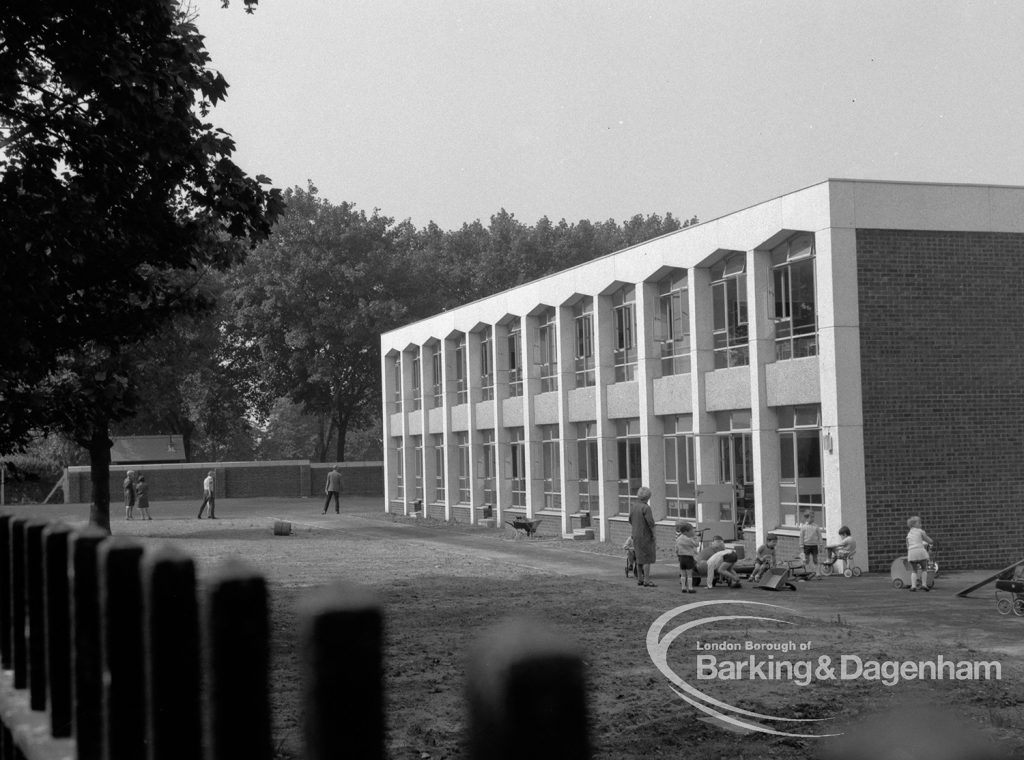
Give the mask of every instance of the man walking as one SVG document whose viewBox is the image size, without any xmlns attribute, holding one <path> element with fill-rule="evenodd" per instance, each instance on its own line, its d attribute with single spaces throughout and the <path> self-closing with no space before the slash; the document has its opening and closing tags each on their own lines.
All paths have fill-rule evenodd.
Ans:
<svg viewBox="0 0 1024 760">
<path fill-rule="evenodd" d="M 334 497 L 336 514 L 340 514 L 340 496 L 342 477 L 341 479 L 340 468 L 336 465 L 333 469 L 328 472 L 325 488 L 326 497 L 322 513 L 326 515 L 332 496 Z"/>
<path fill-rule="evenodd" d="M 198 519 L 202 519 L 205 508 L 209 503 L 209 519 L 216 519 L 215 512 L 215 471 L 210 470 L 203 483 L 204 497 L 198 513 Z"/>
</svg>

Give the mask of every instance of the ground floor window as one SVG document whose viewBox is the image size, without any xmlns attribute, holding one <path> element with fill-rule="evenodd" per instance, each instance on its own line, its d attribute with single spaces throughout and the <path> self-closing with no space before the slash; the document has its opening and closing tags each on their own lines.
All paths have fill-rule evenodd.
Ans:
<svg viewBox="0 0 1024 760">
<path fill-rule="evenodd" d="M 632 502 L 638 489 L 642 484 L 642 473 L 641 443 L 638 419 L 616 421 L 616 434 L 618 473 L 618 513 L 628 513 Z"/>
<path fill-rule="evenodd" d="M 579 500 L 579 510 L 595 515 L 599 512 L 600 500 L 600 483 L 598 471 L 599 457 L 599 451 L 596 422 L 587 422 L 577 424 L 577 454 L 578 470 L 577 477 Z"/>
<path fill-rule="evenodd" d="M 470 457 L 470 450 L 469 446 L 468 433 L 464 432 L 460 432 L 456 434 L 456 443 L 458 462 L 457 484 L 458 490 L 458 503 L 467 504 L 471 502 Z"/>
<path fill-rule="evenodd" d="M 395 445 L 392 451 L 393 461 L 392 471 L 394 471 L 395 499 L 403 500 L 405 496 L 404 471 L 404 449 L 402 445 L 402 439 L 399 438 L 395 440 Z"/>
<path fill-rule="evenodd" d="M 666 507 L 668 517 L 679 518 L 696 519 L 694 438 L 692 432 L 692 419 L 688 414 L 663 419 L 664 437 Z"/>
<path fill-rule="evenodd" d="M 780 455 L 780 497 L 781 517 L 783 525 L 799 525 L 805 512 L 813 514 L 818 525 L 825 526 L 824 497 L 822 482 L 822 455 L 820 409 L 816 404 L 807 406 L 783 407 L 778 410 Z"/>
<path fill-rule="evenodd" d="M 497 502 L 496 485 L 496 463 L 495 434 L 493 430 L 481 430 L 482 462 L 483 498 L 485 503 L 493 505 Z"/>
<path fill-rule="evenodd" d="M 547 425 L 541 427 L 542 439 L 542 460 L 544 499 L 544 509 L 560 509 L 562 504 L 561 493 L 561 470 L 559 436 L 559 429 L 557 425 Z"/>
<path fill-rule="evenodd" d="M 413 436 L 414 462 L 414 498 L 420 500 L 424 500 L 424 490 L 423 445 L 421 436 Z"/>
<path fill-rule="evenodd" d="M 434 435 L 434 462 L 435 466 L 434 479 L 434 502 L 444 502 L 446 497 L 445 484 L 445 462 L 444 439 L 443 435 Z"/>
<path fill-rule="evenodd" d="M 526 507 L 526 482 L 526 445 L 522 428 L 513 428 L 509 430 L 510 462 L 509 476 L 511 483 L 511 503 L 513 507 Z"/>
</svg>

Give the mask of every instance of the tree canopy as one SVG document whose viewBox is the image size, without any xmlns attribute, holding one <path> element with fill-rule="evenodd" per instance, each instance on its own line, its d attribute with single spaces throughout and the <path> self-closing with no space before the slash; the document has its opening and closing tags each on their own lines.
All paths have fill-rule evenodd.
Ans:
<svg viewBox="0 0 1024 760">
<path fill-rule="evenodd" d="M 173 0 L 133 0 L 110 5 L 44 0 L 19 4 L 0 15 L 0 269 L 0 314 L 8 338 L 0 343 L 0 452 L 22 445 L 33 429 L 64 429 L 90 450 L 94 468 L 93 521 L 108 529 L 109 422 L 131 414 L 134 402 L 124 349 L 159 329 L 175 314 L 194 313 L 210 305 L 204 290 L 197 286 L 208 270 L 225 268 L 243 259 L 247 248 L 265 238 L 282 209 L 280 192 L 266 188 L 266 177 L 250 178 L 230 160 L 236 146 L 229 135 L 206 121 L 210 108 L 226 96 L 227 82 L 212 69 L 199 32 Z"/>
</svg>

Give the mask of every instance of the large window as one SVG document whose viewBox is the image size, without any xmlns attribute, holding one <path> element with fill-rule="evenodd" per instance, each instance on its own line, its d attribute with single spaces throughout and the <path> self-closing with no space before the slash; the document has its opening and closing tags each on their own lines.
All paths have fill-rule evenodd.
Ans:
<svg viewBox="0 0 1024 760">
<path fill-rule="evenodd" d="M 636 337 L 635 302 L 635 286 L 625 286 L 613 295 L 613 313 L 614 335 L 613 360 L 615 382 L 634 380 L 637 360 Z"/>
<path fill-rule="evenodd" d="M 414 462 L 414 498 L 420 500 L 424 500 L 424 476 L 423 443 L 422 436 L 413 436 Z"/>
<path fill-rule="evenodd" d="M 749 365 L 748 329 L 748 308 L 746 282 L 746 255 L 736 251 L 711 268 L 713 307 L 713 333 L 715 368 Z"/>
<path fill-rule="evenodd" d="M 690 335 L 688 305 L 688 292 L 686 271 L 673 274 L 659 282 L 659 310 L 657 338 L 660 344 L 661 366 L 662 376 L 690 373 Z"/>
<path fill-rule="evenodd" d="M 521 323 L 518 318 L 509 323 L 507 339 L 508 355 L 508 390 L 510 396 L 522 396 L 523 390 Z"/>
<path fill-rule="evenodd" d="M 436 407 L 442 406 L 444 394 L 443 381 L 442 358 L 441 347 L 439 343 L 433 346 L 432 351 L 432 378 L 433 400 L 433 406 Z"/>
<path fill-rule="evenodd" d="M 414 355 L 412 361 L 412 375 L 411 380 L 412 384 L 413 406 L 414 411 L 422 409 L 422 388 L 421 363 L 418 350 Z"/>
<path fill-rule="evenodd" d="M 584 512 L 589 512 L 593 515 L 598 514 L 600 499 L 600 482 L 598 469 L 599 463 L 599 446 L 596 423 L 577 423 L 577 446 L 579 511 Z"/>
<path fill-rule="evenodd" d="M 484 502 L 491 505 L 495 504 L 497 499 L 496 486 L 496 458 L 495 435 L 494 430 L 481 430 L 482 462 L 483 496 Z"/>
<path fill-rule="evenodd" d="M 692 432 L 692 419 L 689 415 L 664 418 L 664 435 L 666 502 L 667 512 L 670 517 L 696 520 L 694 438 Z"/>
<path fill-rule="evenodd" d="M 815 515 L 817 524 L 824 526 L 824 505 L 822 479 L 822 458 L 820 409 L 816 404 L 807 406 L 781 407 L 778 411 L 780 451 L 780 500 L 783 525 L 798 525 L 802 520 L 802 513 L 809 511 Z"/>
<path fill-rule="evenodd" d="M 542 315 L 539 322 L 537 349 L 538 353 L 537 360 L 541 385 L 541 392 L 558 391 L 558 354 L 556 324 L 556 310 L 552 308 L 546 310 Z"/>
<path fill-rule="evenodd" d="M 444 438 L 442 433 L 434 436 L 434 444 L 433 448 L 435 469 L 434 476 L 434 502 L 444 502 L 446 497 L 445 488 L 445 459 Z"/>
<path fill-rule="evenodd" d="M 526 477 L 526 445 L 524 438 L 523 428 L 510 428 L 509 433 L 510 459 L 509 477 L 511 484 L 511 503 L 513 507 L 526 507 L 527 482 Z"/>
<path fill-rule="evenodd" d="M 466 338 L 464 334 L 458 338 L 455 347 L 455 364 L 456 404 L 463 404 L 468 402 L 468 391 L 466 367 L 466 359 L 467 355 L 466 346 Z"/>
<path fill-rule="evenodd" d="M 405 496 L 404 459 L 403 439 L 399 437 L 394 439 L 394 447 L 392 450 L 392 469 L 394 473 L 395 481 L 395 490 L 394 499 L 403 500 Z"/>
<path fill-rule="evenodd" d="M 488 325 L 481 334 L 480 351 L 480 364 L 479 371 L 482 400 L 492 400 L 494 396 L 493 351 L 493 329 Z"/>
<path fill-rule="evenodd" d="M 391 365 L 393 390 L 392 396 L 393 400 L 393 408 L 396 413 L 402 411 L 402 393 L 403 389 L 402 376 L 402 360 L 397 356 L 392 359 Z"/>
<path fill-rule="evenodd" d="M 593 298 L 585 298 L 574 306 L 574 352 L 576 387 L 585 387 L 595 385 L 595 364 L 593 334 Z"/>
<path fill-rule="evenodd" d="M 798 234 L 772 250 L 776 359 L 781 360 L 817 354 L 815 282 L 815 251 L 813 234 Z"/>
<path fill-rule="evenodd" d="M 468 437 L 468 433 L 464 432 L 455 433 L 458 469 L 457 475 L 458 503 L 465 504 L 471 502 L 470 457 L 470 449 Z"/>
<path fill-rule="evenodd" d="M 620 513 L 627 513 L 638 489 L 642 484 L 641 461 L 641 442 L 639 428 L 639 420 L 616 420 L 616 433 L 618 468 L 618 509 Z"/>
<path fill-rule="evenodd" d="M 559 429 L 557 425 L 547 425 L 541 427 L 542 441 L 542 462 L 544 497 L 544 509 L 561 509 L 561 471 L 559 437 Z"/>
</svg>

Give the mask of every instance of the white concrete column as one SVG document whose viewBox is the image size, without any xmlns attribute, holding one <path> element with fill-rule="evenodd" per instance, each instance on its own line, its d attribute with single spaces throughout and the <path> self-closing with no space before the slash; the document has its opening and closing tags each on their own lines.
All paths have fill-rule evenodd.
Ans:
<svg viewBox="0 0 1024 760">
<path fill-rule="evenodd" d="M 831 228 L 816 233 L 816 292 L 818 324 L 819 367 L 823 442 L 831 441 L 831 452 L 825 444 L 823 456 L 823 480 L 826 520 L 830 539 L 835 537 L 840 526 L 847 525 L 858 544 L 858 554 L 863 565 L 868 557 L 864 438 L 861 377 L 856 235 L 855 229 Z"/>
<path fill-rule="evenodd" d="M 607 518 L 618 513 L 618 473 L 616 425 L 608 419 L 607 385 L 614 382 L 613 350 L 615 338 L 611 296 L 594 296 L 594 307 L 593 314 L 596 393 L 596 421 L 599 455 L 600 505 L 600 540 L 607 540 Z"/>
<path fill-rule="evenodd" d="M 756 532 L 756 545 L 764 543 L 766 535 L 781 523 L 779 487 L 780 469 L 780 449 L 778 431 L 778 419 L 776 410 L 768 406 L 765 373 L 765 366 L 775 361 L 774 324 L 771 318 L 772 277 L 770 252 L 753 250 L 747 252 L 747 284 L 751 403 L 751 426 L 754 470 L 754 489 Z"/>
<path fill-rule="evenodd" d="M 479 371 L 481 347 L 481 336 L 479 332 L 469 332 L 466 337 L 466 374 L 468 406 L 467 411 L 467 418 L 469 442 L 469 469 L 471 501 L 470 520 L 473 525 L 477 522 L 476 508 L 484 503 L 482 464 L 483 455 L 480 432 L 477 428 L 477 404 L 480 400 L 480 378 Z"/>
<path fill-rule="evenodd" d="M 704 267 L 696 267 L 688 271 L 689 290 L 688 294 L 691 340 L 691 369 L 692 417 L 694 442 L 695 475 L 697 494 L 697 520 L 699 526 L 706 521 L 700 501 L 700 486 L 718 482 L 718 454 L 714 415 L 707 412 L 705 386 L 707 373 L 714 370 L 713 331 L 713 305 L 710 270 Z"/>
<path fill-rule="evenodd" d="M 574 353 L 575 327 L 572 307 L 563 306 L 556 309 L 556 335 L 559 369 L 558 404 L 559 434 L 559 446 L 562 502 L 561 528 L 562 534 L 571 533 L 571 515 L 579 511 L 579 499 L 576 424 L 569 421 L 569 409 L 568 396 L 569 390 L 575 387 Z"/>
<path fill-rule="evenodd" d="M 523 424 L 524 436 L 527 515 L 531 517 L 544 506 L 541 432 L 534 421 L 534 398 L 541 392 L 540 367 L 538 352 L 539 341 L 538 330 L 539 319 L 535 316 L 526 314 L 521 320 L 521 350 L 523 385 Z"/>
<path fill-rule="evenodd" d="M 655 338 L 655 325 L 660 307 L 658 283 L 644 282 L 636 285 L 636 311 L 638 351 L 637 382 L 639 397 L 639 422 L 641 439 L 642 481 L 652 490 L 651 506 L 654 518 L 659 521 L 667 517 L 663 433 L 663 424 L 654 414 L 653 382 L 660 374 L 660 347 Z"/>
<path fill-rule="evenodd" d="M 511 483 L 507 475 L 510 469 L 509 433 L 503 422 L 503 402 L 508 396 L 508 377 L 509 363 L 507 337 L 509 332 L 506 324 L 495 324 L 493 334 L 495 427 L 496 509 L 499 521 L 504 519 L 504 513 L 511 505 L 512 498 Z"/>
</svg>

